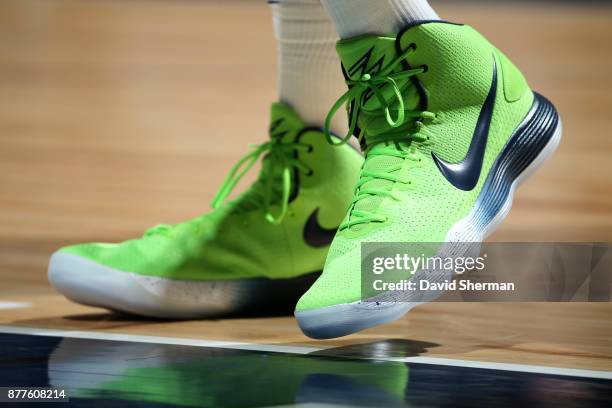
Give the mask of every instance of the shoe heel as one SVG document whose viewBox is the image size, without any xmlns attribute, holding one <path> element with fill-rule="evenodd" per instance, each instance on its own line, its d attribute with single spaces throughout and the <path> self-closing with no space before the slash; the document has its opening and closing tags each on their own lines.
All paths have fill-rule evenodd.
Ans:
<svg viewBox="0 0 612 408">
<path fill-rule="evenodd" d="M 538 93 L 534 93 L 534 102 L 530 111 L 511 137 L 496 161 L 481 193 L 475 208 L 478 212 L 472 221 L 477 228 L 481 230 L 481 241 L 487 238 L 503 221 L 507 216 L 511 208 L 515 191 L 520 185 L 540 168 L 554 153 L 559 146 L 562 134 L 562 124 L 557 110 L 550 101 Z"/>
<path fill-rule="evenodd" d="M 534 93 L 534 103 L 529 112 L 510 138 L 492 167 L 471 213 L 453 227 L 447 236 L 445 241 L 458 242 L 482 242 L 494 231 L 495 231 L 507 216 L 511 208 L 516 188 L 537 170 L 548 159 L 553 155 L 560 143 L 562 132 L 562 125 L 558 113 L 553 104 L 540 94 Z"/>
</svg>

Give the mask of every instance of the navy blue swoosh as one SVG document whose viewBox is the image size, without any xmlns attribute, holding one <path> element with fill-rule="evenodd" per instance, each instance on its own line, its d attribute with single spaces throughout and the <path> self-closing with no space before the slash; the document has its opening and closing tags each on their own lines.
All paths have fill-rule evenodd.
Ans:
<svg viewBox="0 0 612 408">
<path fill-rule="evenodd" d="M 492 121 L 497 93 L 497 66 L 494 57 L 493 62 L 493 75 L 492 84 L 488 95 L 482 107 L 468 151 L 464 159 L 459 163 L 455 164 L 451 164 L 439 158 L 436 154 L 432 152 L 432 158 L 443 175 L 452 185 L 461 190 L 470 191 L 476 187 L 480 178 L 489 137 L 490 127 Z"/>
<path fill-rule="evenodd" d="M 337 232 L 337 228 L 329 229 L 324 228 L 319 224 L 318 217 L 319 209 L 316 209 L 308 219 L 304 229 L 304 240 L 310 247 L 319 248 L 329 246 L 333 240 Z"/>
</svg>

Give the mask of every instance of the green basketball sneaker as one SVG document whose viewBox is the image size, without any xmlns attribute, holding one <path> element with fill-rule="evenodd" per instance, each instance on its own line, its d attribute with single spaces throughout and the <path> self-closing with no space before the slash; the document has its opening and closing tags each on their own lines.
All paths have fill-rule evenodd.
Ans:
<svg viewBox="0 0 612 408">
<path fill-rule="evenodd" d="M 499 225 L 509 212 L 516 187 L 554 152 L 561 138 L 561 124 L 557 113 L 551 103 L 531 90 L 523 76 L 510 60 L 471 27 L 447 22 L 421 22 L 406 28 L 396 38 L 367 36 L 340 41 L 337 46 L 349 89 L 333 108 L 330 117 L 346 103 L 349 107 L 351 130 L 362 139 L 366 157 L 354 199 L 333 243 L 322 275 L 298 303 L 295 314 L 304 333 L 315 338 L 329 338 L 345 335 L 399 318 L 419 302 L 401 299 L 399 293 L 388 292 L 372 297 L 363 296 L 361 284 L 361 243 L 439 243 L 431 255 L 444 252 L 457 243 L 481 242 Z"/>
<path fill-rule="evenodd" d="M 161 225 L 148 230 L 143 237 L 117 244 L 95 243 L 70 246 L 60 250 L 51 257 L 48 274 L 51 284 L 68 298 L 79 303 L 147 316 L 170 318 L 191 318 L 217 316 L 269 306 L 276 307 L 294 303 L 321 271 L 332 239 L 349 205 L 363 159 L 360 153 L 348 146 L 338 149 L 329 145 L 321 130 L 307 127 L 294 111 L 281 103 L 272 105 L 270 141 L 256 147 L 233 168 L 213 202 L 214 211 L 175 226 Z M 242 176 L 252 168 L 262 156 L 263 162 L 259 177 L 249 189 L 233 201 L 224 203 Z"/>
</svg>

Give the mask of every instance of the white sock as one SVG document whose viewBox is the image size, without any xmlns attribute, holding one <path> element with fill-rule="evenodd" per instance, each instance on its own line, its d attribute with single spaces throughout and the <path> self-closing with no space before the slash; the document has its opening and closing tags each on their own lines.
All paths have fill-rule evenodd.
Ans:
<svg viewBox="0 0 612 408">
<path fill-rule="evenodd" d="M 335 47 L 338 37 L 332 23 L 318 0 L 281 0 L 279 1 L 270 1 L 278 47 L 279 87 L 280 101 L 289 105 L 311 126 L 322 127 L 329 110 L 338 98 L 347 90 Z M 340 136 L 344 136 L 348 130 L 346 114 L 339 112 L 332 123 L 331 130 Z"/>
<path fill-rule="evenodd" d="M 340 37 L 344 39 L 364 34 L 389 35 L 395 35 L 405 26 L 411 22 L 422 20 L 439 20 L 438 16 L 426 0 L 320 0 L 324 6 L 333 22 Z"/>
</svg>

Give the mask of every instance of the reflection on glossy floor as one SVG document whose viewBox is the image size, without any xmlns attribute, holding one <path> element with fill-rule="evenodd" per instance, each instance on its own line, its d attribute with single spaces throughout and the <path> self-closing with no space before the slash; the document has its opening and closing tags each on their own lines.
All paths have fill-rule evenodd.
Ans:
<svg viewBox="0 0 612 408">
<path fill-rule="evenodd" d="M 451 407 L 512 407 L 521 406 L 594 407 L 603 406 L 612 388 L 612 381 L 572 377 L 407 363 L 379 360 L 366 360 L 331 352 L 302 355 L 200 347 L 16 335 L 3 335 L 0 339 L 0 385 L 10 380 L 12 385 L 53 386 L 66 389 L 72 405 L 116 407 L 123 406 L 261 407 L 300 404 L 376 407 Z M 385 349 L 384 341 L 377 346 Z"/>
</svg>

